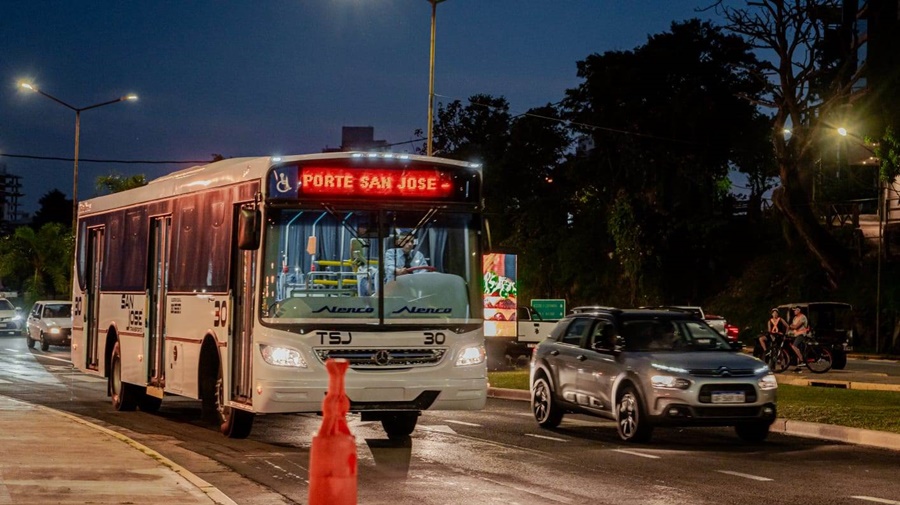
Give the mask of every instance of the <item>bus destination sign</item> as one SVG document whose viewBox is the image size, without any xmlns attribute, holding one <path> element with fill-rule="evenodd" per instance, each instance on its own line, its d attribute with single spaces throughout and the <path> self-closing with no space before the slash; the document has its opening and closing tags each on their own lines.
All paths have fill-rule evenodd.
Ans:
<svg viewBox="0 0 900 505">
<path fill-rule="evenodd" d="M 447 198 L 453 194 L 454 184 L 450 175 L 439 170 L 420 168 L 397 169 L 371 168 L 350 168 L 338 166 L 286 166 L 272 169 L 269 185 L 269 198 L 291 198 L 307 196 L 356 197 L 372 196 L 377 197 L 406 198 Z"/>
</svg>

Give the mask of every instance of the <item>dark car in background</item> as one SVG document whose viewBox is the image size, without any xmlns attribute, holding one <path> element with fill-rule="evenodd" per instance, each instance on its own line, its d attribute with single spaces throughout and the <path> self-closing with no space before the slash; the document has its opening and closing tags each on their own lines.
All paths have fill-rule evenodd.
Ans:
<svg viewBox="0 0 900 505">
<path fill-rule="evenodd" d="M 538 344 L 532 356 L 530 379 L 533 414 L 540 427 L 553 428 L 559 425 L 567 412 L 584 413 L 615 420 L 620 439 L 629 442 L 647 441 L 656 426 L 733 426 L 740 438 L 750 441 L 764 441 L 776 416 L 776 397 L 777 381 L 764 362 L 738 351 L 741 345 L 729 343 L 723 335 L 695 316 L 684 311 L 598 308 L 573 313 L 560 320 L 548 338 Z"/>
<path fill-rule="evenodd" d="M 851 304 L 836 302 L 798 302 L 800 303 L 785 304 L 778 307 L 779 312 L 784 316 L 789 325 L 792 321 L 793 315 L 792 307 L 800 307 L 801 313 L 807 316 L 810 331 L 814 339 L 820 344 L 825 345 L 832 353 L 832 368 L 840 370 L 845 368 L 847 363 L 847 353 L 853 350 L 855 319 Z"/>
</svg>

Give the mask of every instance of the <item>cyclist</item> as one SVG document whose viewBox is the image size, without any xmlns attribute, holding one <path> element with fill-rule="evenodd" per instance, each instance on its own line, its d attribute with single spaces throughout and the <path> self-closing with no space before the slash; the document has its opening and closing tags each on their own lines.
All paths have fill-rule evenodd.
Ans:
<svg viewBox="0 0 900 505">
<path fill-rule="evenodd" d="M 787 335 L 795 338 L 791 345 L 798 359 L 795 371 L 800 372 L 800 367 L 804 365 L 804 359 L 800 349 L 801 344 L 804 342 L 809 331 L 808 319 L 802 312 L 799 306 L 792 307 L 793 314 Z"/>
<path fill-rule="evenodd" d="M 781 318 L 780 314 L 777 308 L 773 308 L 771 311 L 771 316 L 767 323 L 767 333 L 759 336 L 759 341 L 763 355 L 767 350 L 768 342 L 775 342 L 775 339 L 783 337 L 788 327 L 787 322 Z"/>
</svg>

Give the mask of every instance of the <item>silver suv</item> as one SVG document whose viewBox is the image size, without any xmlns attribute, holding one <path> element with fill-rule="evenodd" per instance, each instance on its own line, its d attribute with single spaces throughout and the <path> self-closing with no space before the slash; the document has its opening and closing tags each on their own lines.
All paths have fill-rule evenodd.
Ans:
<svg viewBox="0 0 900 505">
<path fill-rule="evenodd" d="M 776 378 L 762 361 L 742 353 L 703 321 L 685 313 L 659 310 L 628 310 L 599 308 L 592 311 L 571 314 L 560 321 L 549 338 L 537 345 L 532 356 L 530 378 L 533 414 L 539 425 L 546 428 L 558 427 L 565 412 L 579 412 L 615 420 L 620 438 L 629 442 L 649 441 L 655 426 L 734 426 L 738 437 L 748 441 L 763 441 L 776 417 Z"/>
</svg>

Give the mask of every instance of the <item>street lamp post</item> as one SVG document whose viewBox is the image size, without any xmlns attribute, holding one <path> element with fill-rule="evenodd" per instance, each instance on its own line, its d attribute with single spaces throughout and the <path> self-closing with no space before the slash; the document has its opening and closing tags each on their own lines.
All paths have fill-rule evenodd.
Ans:
<svg viewBox="0 0 900 505">
<path fill-rule="evenodd" d="M 77 191 L 78 181 L 78 172 L 80 137 L 80 112 L 124 101 L 134 101 L 138 99 L 138 95 L 130 94 L 111 100 L 80 108 L 71 105 L 39 89 L 32 84 L 23 82 L 18 85 L 22 88 L 40 94 L 54 101 L 75 112 L 75 137 L 74 156 L 73 179 L 73 195 L 72 193 L 73 205 L 72 232 L 75 233 L 76 229 L 78 205 Z"/>
<path fill-rule="evenodd" d="M 433 135 L 432 131 L 433 117 L 434 87 L 435 46 L 436 30 L 436 14 L 437 4 L 446 0 L 428 0 L 432 7 L 431 20 L 430 45 L 429 82 L 428 108 L 427 121 L 427 143 L 426 154 L 430 157 L 433 153 Z"/>
</svg>

